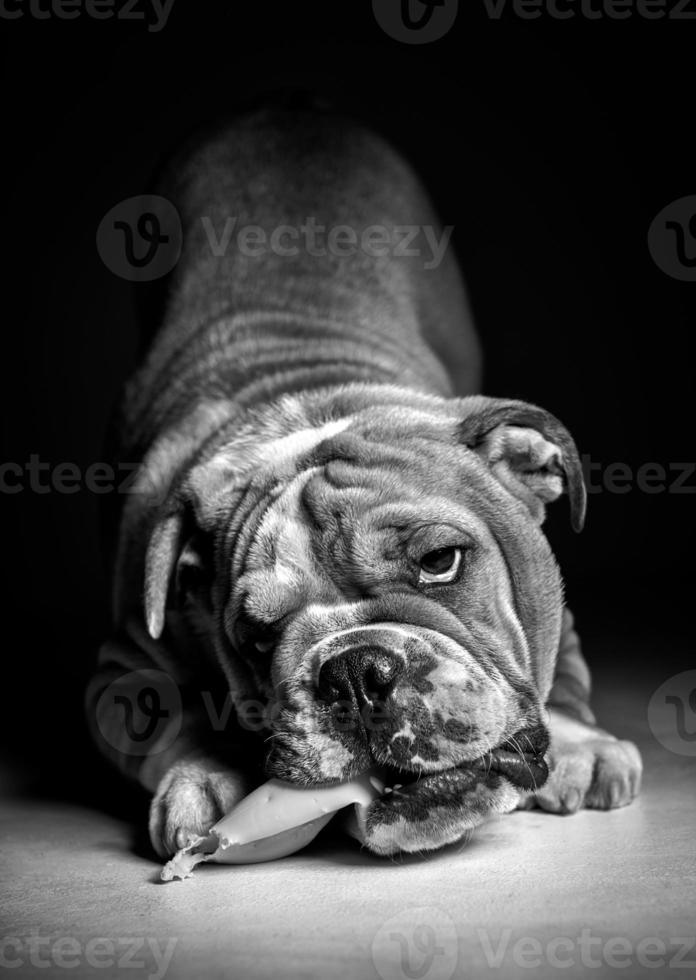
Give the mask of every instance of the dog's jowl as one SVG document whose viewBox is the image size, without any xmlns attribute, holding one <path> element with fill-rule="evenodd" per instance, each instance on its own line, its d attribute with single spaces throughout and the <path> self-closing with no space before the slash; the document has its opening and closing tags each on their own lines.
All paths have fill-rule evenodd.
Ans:
<svg viewBox="0 0 696 980">
<path fill-rule="evenodd" d="M 164 312 L 146 358 L 126 390 L 119 421 L 120 459 L 140 464 L 120 517 L 114 572 L 113 633 L 103 645 L 87 702 L 95 736 L 111 759 L 153 793 L 150 828 L 153 846 L 165 856 L 206 830 L 246 792 L 272 775 L 305 786 L 337 782 L 373 768 L 388 788 L 358 818 L 354 832 L 377 854 L 433 849 L 460 839 L 490 814 L 535 805 L 558 812 L 626 805 L 638 791 L 642 763 L 634 746 L 597 729 L 589 704 L 589 676 L 563 595 L 560 573 L 542 529 L 546 506 L 567 491 L 571 524 L 579 531 L 584 521 L 585 493 L 578 454 L 570 434 L 555 417 L 535 405 L 477 395 L 480 363 L 477 339 L 449 240 L 411 169 L 381 137 L 329 113 L 265 108 L 192 142 L 171 161 L 157 192 L 177 208 L 184 229 L 181 257 L 168 279 Z"/>
</svg>

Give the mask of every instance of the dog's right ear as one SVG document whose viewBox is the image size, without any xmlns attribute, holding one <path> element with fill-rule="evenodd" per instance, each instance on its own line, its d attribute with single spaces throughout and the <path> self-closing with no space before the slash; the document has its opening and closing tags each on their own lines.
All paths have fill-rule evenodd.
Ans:
<svg viewBox="0 0 696 980">
<path fill-rule="evenodd" d="M 213 542 L 217 511 L 222 500 L 230 500 L 239 464 L 235 457 L 223 447 L 195 464 L 184 480 L 163 494 L 146 549 L 144 580 L 144 611 L 148 633 L 157 640 L 163 632 L 168 601 L 176 600 L 180 603 L 185 596 L 195 594 L 203 603 L 209 603 L 213 574 Z"/>
<path fill-rule="evenodd" d="M 144 605 L 146 625 L 149 633 L 155 640 L 160 637 L 164 627 L 165 614 L 170 585 L 178 557 L 182 549 L 184 534 L 184 508 L 180 507 L 171 513 L 166 514 L 158 519 L 152 532 L 146 553 L 144 584 Z"/>
<path fill-rule="evenodd" d="M 155 640 L 162 635 L 168 602 L 173 595 L 178 605 L 182 603 L 187 595 L 197 595 L 204 603 L 208 602 L 210 584 L 212 580 L 212 545 L 211 536 L 197 527 L 191 510 L 184 506 L 158 518 L 150 538 L 145 557 L 144 606 L 145 618 L 148 631 Z"/>
</svg>

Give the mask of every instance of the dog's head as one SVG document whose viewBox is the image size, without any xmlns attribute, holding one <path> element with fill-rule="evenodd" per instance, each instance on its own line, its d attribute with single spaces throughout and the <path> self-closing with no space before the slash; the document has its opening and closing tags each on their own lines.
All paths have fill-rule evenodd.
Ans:
<svg viewBox="0 0 696 980">
<path fill-rule="evenodd" d="M 268 774 L 307 785 L 343 780 L 373 767 L 396 790 L 381 797 L 361 816 L 360 835 L 374 851 L 432 848 L 457 839 L 487 811 L 512 809 L 521 789 L 531 789 L 545 778 L 544 704 L 551 686 L 562 612 L 562 582 L 541 526 L 546 505 L 568 488 L 573 527 L 581 528 L 586 496 L 577 451 L 565 428 L 548 413 L 524 403 L 481 398 L 441 399 L 392 391 L 381 405 L 346 395 L 341 401 L 286 399 L 197 461 L 170 496 L 155 525 L 146 560 L 146 614 L 151 634 L 161 633 L 168 601 L 186 601 L 212 636 L 242 719 L 248 699 L 268 705 Z"/>
</svg>

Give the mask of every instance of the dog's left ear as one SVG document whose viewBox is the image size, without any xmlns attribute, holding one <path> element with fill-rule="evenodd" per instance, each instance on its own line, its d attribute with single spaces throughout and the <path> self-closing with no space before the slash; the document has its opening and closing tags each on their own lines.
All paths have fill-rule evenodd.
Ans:
<svg viewBox="0 0 696 980">
<path fill-rule="evenodd" d="M 495 399 L 476 396 L 461 400 L 464 416 L 459 429 L 460 440 L 487 462 L 496 478 L 515 496 L 525 502 L 539 523 L 544 520 L 546 503 L 556 500 L 567 488 L 570 504 L 571 526 L 579 532 L 585 523 L 586 493 L 581 464 L 575 443 L 566 428 L 550 413 L 536 406 L 520 401 Z"/>
</svg>

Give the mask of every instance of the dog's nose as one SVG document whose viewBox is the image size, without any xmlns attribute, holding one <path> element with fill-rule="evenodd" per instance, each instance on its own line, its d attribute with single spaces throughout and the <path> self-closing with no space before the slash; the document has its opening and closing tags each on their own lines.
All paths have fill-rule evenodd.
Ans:
<svg viewBox="0 0 696 980">
<path fill-rule="evenodd" d="M 318 683 L 319 698 L 329 704 L 344 700 L 361 704 L 385 700 L 393 687 L 401 671 L 401 663 L 397 658 L 388 652 L 377 647 L 362 647 L 345 652 L 325 662 L 320 669 Z"/>
</svg>

